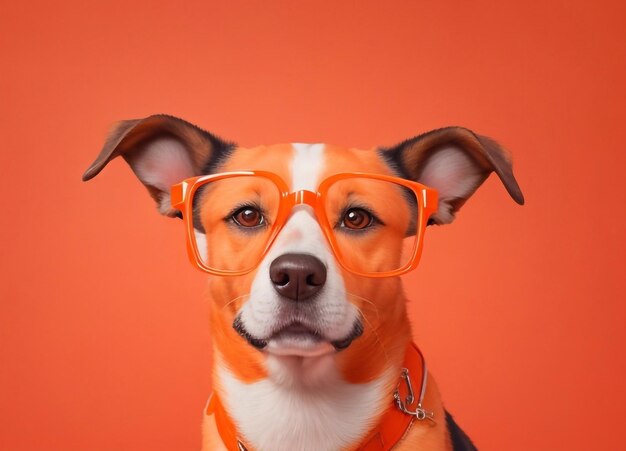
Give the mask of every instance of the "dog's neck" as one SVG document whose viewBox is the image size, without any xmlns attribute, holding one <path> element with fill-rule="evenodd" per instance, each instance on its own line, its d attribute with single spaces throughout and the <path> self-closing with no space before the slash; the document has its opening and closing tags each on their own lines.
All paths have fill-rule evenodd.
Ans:
<svg viewBox="0 0 626 451">
<path fill-rule="evenodd" d="M 350 380 L 355 378 L 345 376 L 346 366 L 354 373 L 361 362 L 339 362 L 348 358 L 350 349 L 338 354 L 315 357 L 286 357 L 270 356 L 266 357 L 267 377 L 253 382 L 242 381 L 230 370 L 231 366 L 219 348 L 215 347 L 214 389 L 243 438 L 256 449 L 289 450 L 328 450 L 345 449 L 359 444 L 380 419 L 385 409 L 392 400 L 393 392 L 397 384 L 405 348 L 411 339 L 410 327 L 404 309 L 404 302 L 395 316 L 394 333 L 379 336 L 377 331 L 371 331 L 375 338 L 376 348 L 364 353 L 362 349 L 352 356 L 362 360 L 362 373 L 358 382 Z M 369 367 L 380 366 L 383 370 L 366 378 Z M 384 359 L 384 365 L 373 365 L 373 359 Z"/>
</svg>

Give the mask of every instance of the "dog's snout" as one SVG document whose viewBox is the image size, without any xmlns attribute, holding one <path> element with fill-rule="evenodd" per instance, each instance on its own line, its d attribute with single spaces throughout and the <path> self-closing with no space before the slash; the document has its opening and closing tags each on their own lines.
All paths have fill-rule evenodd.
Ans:
<svg viewBox="0 0 626 451">
<path fill-rule="evenodd" d="M 321 290 L 326 281 L 327 273 L 325 265 L 317 258 L 308 254 L 294 254 L 285 254 L 276 258 L 271 264 L 269 269 L 270 277 L 274 287 L 279 294 L 289 299 L 297 301 L 302 301 L 310 298 Z"/>
</svg>

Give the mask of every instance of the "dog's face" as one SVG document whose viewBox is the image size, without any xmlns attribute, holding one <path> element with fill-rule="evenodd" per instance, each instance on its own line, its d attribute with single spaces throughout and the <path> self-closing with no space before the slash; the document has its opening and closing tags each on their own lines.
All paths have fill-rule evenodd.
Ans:
<svg viewBox="0 0 626 451">
<path fill-rule="evenodd" d="M 235 277 L 211 277 L 213 339 L 218 356 L 243 381 L 252 381 L 266 377 L 272 364 L 293 366 L 295 362 L 332 361 L 350 382 L 364 382 L 380 375 L 390 358 L 402 355 L 403 349 L 390 349 L 390 336 L 409 332 L 399 277 L 373 278 L 357 275 L 340 265 L 330 246 L 314 210 L 308 205 L 295 205 L 269 249 L 257 260 L 256 249 L 262 247 L 265 231 L 278 209 L 278 197 L 264 194 L 267 190 L 257 181 L 244 184 L 226 183 L 199 196 L 194 208 L 195 238 L 200 255 L 223 268 L 255 266 L 253 270 Z M 171 207 L 169 193 L 171 185 L 189 177 L 210 173 L 246 170 L 266 171 L 276 174 L 293 193 L 302 190 L 316 192 L 322 181 L 335 174 L 354 172 L 404 177 L 438 189 L 440 198 L 439 208 L 430 219 L 432 223 L 442 224 L 451 222 L 456 211 L 492 171 L 496 171 L 515 200 L 521 203 L 523 198 L 512 174 L 508 158 L 493 141 L 460 128 L 443 129 L 406 141 L 393 149 L 364 151 L 319 144 L 289 144 L 244 149 L 224 142 L 182 120 L 166 116 L 152 116 L 143 120 L 123 122 L 115 129 L 98 158 L 85 174 L 84 179 L 94 177 L 114 156 L 123 155 L 138 177 L 148 188 L 163 215 L 175 216 L 180 213 Z M 348 199 L 368 190 L 367 186 L 336 189 L 328 199 L 330 221 L 337 226 L 341 239 L 356 241 L 345 245 L 359 247 L 352 258 L 375 263 L 380 267 L 397 267 L 412 221 L 405 199 L 400 191 L 369 188 L 375 206 L 347 208 Z"/>
<path fill-rule="evenodd" d="M 398 312 L 404 307 L 399 292 L 399 278 L 372 279 L 356 276 L 341 267 L 332 251 L 313 210 L 302 204 L 294 209 L 270 248 L 253 272 L 237 277 L 219 277 L 211 279 L 212 297 L 223 319 L 221 323 L 228 330 L 231 326 L 254 347 L 274 356 L 316 356 L 335 353 L 350 346 L 354 339 L 365 333 L 358 341 L 361 346 L 372 346 L 376 338 L 374 331 L 381 325 L 379 316 L 383 310 L 393 310 L 392 305 L 380 305 L 395 299 Z M 276 173 L 287 183 L 291 192 L 306 190 L 315 192 L 320 182 L 333 174 L 349 172 L 372 172 L 392 175 L 391 168 L 374 152 L 319 145 L 295 144 L 239 149 L 225 162 L 220 170 L 232 171 L 250 168 Z M 202 198 L 199 210 L 216 219 L 205 219 L 204 224 L 219 224 L 197 242 L 205 244 L 207 254 L 221 249 L 211 260 L 223 258 L 253 258 L 244 248 L 251 245 L 248 231 L 242 244 L 239 230 L 229 231 L 232 226 L 220 220 L 248 197 L 229 186 L 228 193 L 216 192 Z M 372 260 L 392 261 L 399 259 L 397 250 L 403 246 L 404 234 L 384 234 L 373 231 L 379 235 L 378 246 L 367 251 Z M 403 208 L 404 200 L 398 192 L 395 197 L 387 197 L 388 204 L 379 207 L 397 206 L 397 217 L 405 214 Z M 278 207 L 261 199 L 267 217 Z M 340 206 L 343 200 L 339 192 L 332 201 Z M 254 187 L 253 192 L 264 192 L 263 187 Z M 227 267 L 230 262 L 223 262 L 220 267 Z M 225 347 L 233 348 L 231 343 L 224 343 Z M 243 261 L 238 267 L 249 266 Z M 384 324 L 393 327 L 391 321 Z"/>
</svg>

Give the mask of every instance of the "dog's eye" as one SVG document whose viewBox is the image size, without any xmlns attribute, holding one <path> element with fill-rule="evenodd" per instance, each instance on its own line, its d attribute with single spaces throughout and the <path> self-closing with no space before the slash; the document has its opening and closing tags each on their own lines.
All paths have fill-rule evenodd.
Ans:
<svg viewBox="0 0 626 451">
<path fill-rule="evenodd" d="M 249 206 L 241 208 L 235 212 L 233 214 L 231 217 L 234 222 L 240 226 L 248 228 L 257 227 L 265 223 L 265 219 L 261 212 L 257 208 Z"/>
<path fill-rule="evenodd" d="M 345 212 L 341 225 L 349 229 L 355 230 L 359 230 L 364 229 L 371 226 L 374 222 L 374 218 L 372 214 L 365 210 L 361 208 L 351 208 Z"/>
</svg>

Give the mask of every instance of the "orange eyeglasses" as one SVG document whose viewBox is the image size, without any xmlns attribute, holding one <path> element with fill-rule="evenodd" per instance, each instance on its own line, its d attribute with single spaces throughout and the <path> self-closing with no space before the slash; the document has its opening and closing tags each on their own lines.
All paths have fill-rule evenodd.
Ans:
<svg viewBox="0 0 626 451">
<path fill-rule="evenodd" d="M 361 276 L 374 277 L 388 277 L 403 274 L 417 267 L 421 253 L 424 233 L 428 219 L 437 209 L 437 191 L 418 183 L 393 176 L 362 173 L 343 173 L 330 176 L 321 182 L 316 192 L 304 190 L 290 192 L 286 183 L 276 174 L 263 171 L 236 171 L 189 178 L 171 188 L 171 205 L 182 212 L 187 234 L 187 245 L 190 261 L 200 269 L 213 275 L 236 276 L 248 273 L 258 266 L 289 219 L 294 207 L 304 205 L 310 206 L 339 264 L 348 271 Z"/>
</svg>

